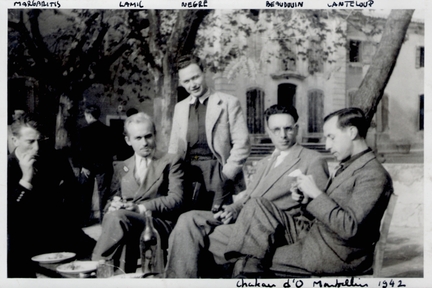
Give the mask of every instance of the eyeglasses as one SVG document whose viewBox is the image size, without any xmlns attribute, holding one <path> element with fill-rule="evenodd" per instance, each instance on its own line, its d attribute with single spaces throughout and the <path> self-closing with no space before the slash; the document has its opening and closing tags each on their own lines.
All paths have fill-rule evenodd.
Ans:
<svg viewBox="0 0 432 288">
<path fill-rule="evenodd" d="M 278 127 L 273 129 L 269 129 L 272 133 L 279 136 L 279 134 L 280 136 L 283 130 L 285 136 L 285 134 L 293 134 L 295 131 L 296 126 L 292 127 L 291 126 L 289 127 L 281 127 L 283 128 Z"/>
</svg>

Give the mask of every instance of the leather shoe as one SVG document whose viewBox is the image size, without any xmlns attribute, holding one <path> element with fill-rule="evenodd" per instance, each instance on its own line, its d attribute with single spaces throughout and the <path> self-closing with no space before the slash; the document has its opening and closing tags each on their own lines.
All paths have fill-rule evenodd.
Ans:
<svg viewBox="0 0 432 288">
<path fill-rule="evenodd" d="M 264 276 L 265 272 L 264 266 L 261 259 L 260 259 L 253 257 L 246 256 L 246 257 L 240 259 L 235 262 L 232 274 L 233 279 L 234 278 L 261 278 Z"/>
</svg>

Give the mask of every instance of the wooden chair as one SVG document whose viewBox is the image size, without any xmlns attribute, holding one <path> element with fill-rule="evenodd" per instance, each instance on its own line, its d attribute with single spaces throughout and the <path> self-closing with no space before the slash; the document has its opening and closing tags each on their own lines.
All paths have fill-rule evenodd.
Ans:
<svg viewBox="0 0 432 288">
<path fill-rule="evenodd" d="M 396 205 L 398 196 L 396 194 L 392 193 L 390 197 L 389 203 L 381 222 L 380 233 L 380 238 L 376 245 L 374 255 L 373 265 L 372 268 L 373 272 L 372 277 L 377 278 L 382 277 L 381 272 L 383 264 L 385 250 L 388 236 L 391 222 Z M 368 275 L 363 275 L 366 276 Z"/>
</svg>

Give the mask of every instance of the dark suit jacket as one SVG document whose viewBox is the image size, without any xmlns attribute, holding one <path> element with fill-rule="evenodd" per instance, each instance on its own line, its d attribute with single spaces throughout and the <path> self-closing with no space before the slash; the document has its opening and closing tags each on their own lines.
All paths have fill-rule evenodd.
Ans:
<svg viewBox="0 0 432 288">
<path fill-rule="evenodd" d="M 71 238 L 79 235 L 79 228 L 74 221 L 77 217 L 73 213 L 77 200 L 73 198 L 76 191 L 77 184 L 70 165 L 65 158 L 55 151 L 47 153 L 40 151 L 40 155 L 34 166 L 37 171 L 32 181 L 33 189 L 30 191 L 19 184 L 22 174 L 15 152 L 8 156 L 7 187 L 7 220 L 8 242 L 8 276 L 13 277 L 33 277 L 30 257 L 42 253 L 64 251 L 72 251 L 69 241 L 76 241 Z"/>
<path fill-rule="evenodd" d="M 147 210 L 152 211 L 152 216 L 166 220 L 175 220 L 181 212 L 183 199 L 183 176 L 182 161 L 177 155 L 169 154 L 162 154 L 156 150 L 149 165 L 145 179 L 143 183 L 139 185 L 134 176 L 135 162 L 135 156 L 120 162 L 114 166 L 114 174 L 111 189 L 113 196 L 120 196 L 137 204 L 143 204 Z"/>
<path fill-rule="evenodd" d="M 316 221 L 305 238 L 294 244 L 278 248 L 275 254 L 277 259 L 274 263 L 280 261 L 285 264 L 303 268 L 313 273 L 320 274 L 350 274 L 363 271 L 370 267 L 376 242 L 379 238 L 379 232 L 381 219 L 387 207 L 390 196 L 393 190 L 392 181 L 388 173 L 377 160 L 373 152 L 369 152 L 357 159 L 332 181 L 324 193 L 310 202 L 306 210 L 316 217 Z M 280 268 L 274 267 L 272 269 L 276 271 Z"/>
<path fill-rule="evenodd" d="M 79 161 L 78 165 L 88 169 L 94 173 L 98 173 L 112 168 L 112 160 L 114 152 L 113 145 L 115 139 L 110 128 L 99 121 L 95 121 L 87 126 L 83 127 L 80 134 L 80 148 Z"/>
</svg>

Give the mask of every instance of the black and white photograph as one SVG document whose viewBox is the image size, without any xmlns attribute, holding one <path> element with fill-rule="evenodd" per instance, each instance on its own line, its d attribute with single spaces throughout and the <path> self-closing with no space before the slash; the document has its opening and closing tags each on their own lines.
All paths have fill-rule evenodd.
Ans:
<svg viewBox="0 0 432 288">
<path fill-rule="evenodd" d="M 209 1 L 94 1 L 62 0 L 56 1 L 2 1 L 0 10 L 3 15 L 1 88 L 6 96 L 0 106 L 5 151 L 0 183 L 2 188 L 0 274 L 0 287 L 76 286 L 137 287 L 399 287 L 431 287 L 431 200 L 428 194 L 432 177 L 429 128 L 430 106 L 424 96 L 431 88 L 425 80 L 430 57 L 426 52 L 429 7 L 425 1 L 260 1 L 215 2 Z"/>
</svg>

